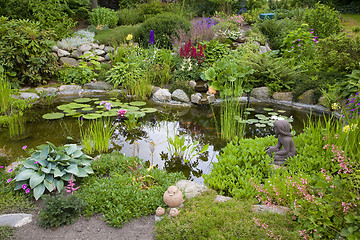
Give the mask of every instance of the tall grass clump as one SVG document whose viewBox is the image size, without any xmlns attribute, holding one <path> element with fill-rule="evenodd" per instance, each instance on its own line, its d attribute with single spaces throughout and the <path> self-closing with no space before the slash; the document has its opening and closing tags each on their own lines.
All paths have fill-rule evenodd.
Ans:
<svg viewBox="0 0 360 240">
<path fill-rule="evenodd" d="M 6 113 L 10 108 L 11 100 L 12 90 L 10 82 L 6 80 L 4 73 L 1 73 L 0 71 L 0 109 L 2 114 Z"/>
<path fill-rule="evenodd" d="M 115 127 L 109 119 L 104 120 L 100 119 L 102 120 L 97 120 L 91 121 L 87 127 L 83 127 L 83 123 L 80 119 L 80 127 L 81 143 L 85 152 L 89 154 L 98 153 L 104 153 L 108 151 L 110 146 L 111 138 L 115 129 Z"/>
</svg>

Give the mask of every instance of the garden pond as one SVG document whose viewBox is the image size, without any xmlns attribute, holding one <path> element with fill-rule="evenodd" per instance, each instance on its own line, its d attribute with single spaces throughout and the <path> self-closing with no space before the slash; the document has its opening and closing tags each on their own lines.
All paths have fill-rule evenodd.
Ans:
<svg viewBox="0 0 360 240">
<path fill-rule="evenodd" d="M 80 98 L 69 100 L 61 100 L 49 107 L 37 106 L 26 113 L 26 132 L 19 137 L 11 139 L 7 129 L 2 128 L 0 134 L 0 146 L 5 146 L 6 151 L 10 149 L 9 155 L 14 161 L 19 157 L 25 157 L 29 156 L 28 150 L 45 143 L 48 141 L 58 146 L 71 143 L 81 144 L 80 127 L 86 127 L 91 120 L 103 116 L 110 117 L 116 127 L 112 137 L 109 151 L 117 150 L 126 155 L 131 156 L 135 155 L 142 159 L 150 166 L 152 160 L 154 166 L 164 169 L 169 172 L 182 171 L 187 178 L 199 183 L 203 182 L 202 174 L 208 174 L 211 169 L 211 163 L 217 161 L 217 156 L 226 143 L 222 138 L 216 125 L 219 121 L 220 106 L 196 105 L 190 106 L 161 104 L 150 101 L 126 101 L 113 98 Z M 245 134 L 246 138 L 261 137 L 274 134 L 271 123 L 277 118 L 281 117 L 290 121 L 293 129 L 293 133 L 301 133 L 304 124 L 308 119 L 309 112 L 288 106 L 279 105 L 272 103 L 255 102 L 246 108 L 244 116 L 247 116 Z M 194 144 L 199 152 L 207 143 L 209 146 L 207 151 L 194 157 L 188 162 L 171 157 L 169 153 L 169 143 L 168 138 L 174 139 L 175 135 L 184 135 L 186 144 Z M 118 109 L 127 109 L 127 114 L 132 113 L 138 116 L 139 127 L 129 130 L 124 123 L 124 118 L 118 118 Z M 104 101 L 111 104 L 113 109 L 107 110 Z M 315 118 L 319 115 L 311 114 Z"/>
</svg>

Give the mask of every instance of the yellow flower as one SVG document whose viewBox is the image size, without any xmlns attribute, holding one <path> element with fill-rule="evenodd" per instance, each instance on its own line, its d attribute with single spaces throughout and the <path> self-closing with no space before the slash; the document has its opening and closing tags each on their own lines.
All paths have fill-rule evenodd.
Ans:
<svg viewBox="0 0 360 240">
<path fill-rule="evenodd" d="M 347 125 L 343 127 L 343 132 L 347 133 L 347 132 L 351 131 L 355 131 L 356 128 L 357 130 L 357 124 L 350 124 L 352 125 Z"/>
<path fill-rule="evenodd" d="M 132 34 L 128 34 L 126 38 L 127 41 L 131 41 L 133 37 L 133 35 Z"/>
<path fill-rule="evenodd" d="M 341 107 L 339 103 L 333 103 L 331 106 L 332 110 L 337 110 L 341 109 Z"/>
</svg>

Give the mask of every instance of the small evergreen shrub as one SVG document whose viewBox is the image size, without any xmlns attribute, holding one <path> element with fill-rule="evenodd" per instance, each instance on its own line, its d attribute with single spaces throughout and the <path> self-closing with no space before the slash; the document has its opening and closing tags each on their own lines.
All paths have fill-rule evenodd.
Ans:
<svg viewBox="0 0 360 240">
<path fill-rule="evenodd" d="M 89 14 L 90 0 L 70 0 L 68 1 L 69 11 L 69 16 L 75 19 L 87 19 Z"/>
<path fill-rule="evenodd" d="M 102 25 L 102 26 L 106 25 L 111 28 L 116 26 L 116 25 L 118 21 L 118 17 L 117 13 L 113 10 L 112 9 L 99 7 L 100 8 L 93 9 L 91 13 L 90 14 L 90 18 L 89 20 L 91 24 L 97 26 Z"/>
<path fill-rule="evenodd" d="M 121 9 L 116 13 L 118 13 L 119 21 L 119 25 L 133 25 L 137 24 L 141 22 L 141 18 L 139 14 L 139 10 L 136 8 L 123 8 L 125 9 Z"/>
<path fill-rule="evenodd" d="M 145 46 L 149 46 L 149 39 L 150 31 L 153 30 L 155 43 L 158 47 L 163 48 L 172 48 L 171 36 L 177 34 L 175 29 L 182 29 L 188 32 L 190 28 L 190 21 L 178 15 L 170 13 L 163 13 L 155 16 L 146 20 L 145 22 L 141 24 L 139 29 L 140 37 L 141 44 Z"/>
<path fill-rule="evenodd" d="M 4 68 L 8 78 L 14 85 L 26 84 L 31 85 L 35 85 L 45 83 L 54 73 L 56 69 L 56 59 L 51 53 L 51 49 L 54 44 L 54 42 L 50 40 L 54 38 L 54 34 L 50 31 L 42 30 L 42 26 L 37 22 L 32 22 L 28 20 L 10 20 L 4 17 L 0 17 L 0 65 Z"/>
<path fill-rule="evenodd" d="M 84 205 L 81 199 L 74 195 L 70 195 L 66 197 L 59 195 L 52 197 L 46 197 L 45 200 L 46 207 L 40 211 L 38 216 L 40 221 L 39 222 L 40 226 L 44 228 L 58 227 L 75 223 L 80 216 L 81 210 Z"/>
<path fill-rule="evenodd" d="M 156 15 L 164 12 L 164 8 L 162 3 L 159 1 L 150 1 L 149 3 L 145 3 L 141 4 L 138 8 L 139 15 L 141 19 L 142 22 Z"/>
<path fill-rule="evenodd" d="M 116 46 L 120 44 L 125 42 L 126 37 L 130 34 L 134 35 L 133 36 L 133 40 L 135 41 L 140 38 L 139 37 L 139 25 L 129 26 L 124 26 L 119 26 L 112 29 L 110 29 L 106 31 L 99 31 L 95 36 L 95 38 L 99 43 L 112 46 Z"/>
<path fill-rule="evenodd" d="M 310 27 L 310 28 L 314 29 L 314 33 L 320 38 L 325 38 L 333 34 L 335 34 L 340 33 L 341 29 L 341 21 L 339 17 L 339 12 L 328 6 L 323 4 L 317 3 L 314 8 L 310 9 L 308 9 L 305 13 L 304 20 Z"/>
<path fill-rule="evenodd" d="M 317 59 L 320 69 L 325 70 L 331 69 L 331 70 L 350 73 L 353 69 L 360 69 L 360 64 L 359 66 L 360 58 L 360 37 L 350 37 L 343 33 L 338 35 L 333 35 L 325 39 L 320 39 L 317 47 L 317 51 L 315 55 Z"/>
</svg>

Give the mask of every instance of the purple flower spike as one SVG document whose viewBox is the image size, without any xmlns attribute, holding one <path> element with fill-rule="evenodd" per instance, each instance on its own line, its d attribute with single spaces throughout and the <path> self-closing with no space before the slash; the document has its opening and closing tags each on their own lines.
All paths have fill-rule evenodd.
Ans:
<svg viewBox="0 0 360 240">
<path fill-rule="evenodd" d="M 149 41 L 150 44 L 153 45 L 154 45 L 155 41 L 154 40 L 154 31 L 152 30 L 150 30 Z"/>
</svg>

